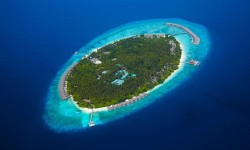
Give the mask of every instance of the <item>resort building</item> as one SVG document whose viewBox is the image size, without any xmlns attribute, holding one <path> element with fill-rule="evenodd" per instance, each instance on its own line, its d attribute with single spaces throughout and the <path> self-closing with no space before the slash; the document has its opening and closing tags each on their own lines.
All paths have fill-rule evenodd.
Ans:
<svg viewBox="0 0 250 150">
<path fill-rule="evenodd" d="M 102 63 L 99 59 L 90 57 L 89 59 L 92 63 L 97 64 L 101 64 Z"/>
<path fill-rule="evenodd" d="M 172 40 L 170 40 L 169 43 L 171 46 L 170 50 L 172 54 L 173 52 L 174 54 L 174 51 L 176 47 L 176 43 Z"/>
<path fill-rule="evenodd" d="M 156 34 L 157 39 L 158 38 L 165 37 L 167 36 L 164 34 Z"/>
<path fill-rule="evenodd" d="M 144 37 L 149 38 L 153 38 L 153 35 L 151 34 L 144 34 Z"/>
</svg>

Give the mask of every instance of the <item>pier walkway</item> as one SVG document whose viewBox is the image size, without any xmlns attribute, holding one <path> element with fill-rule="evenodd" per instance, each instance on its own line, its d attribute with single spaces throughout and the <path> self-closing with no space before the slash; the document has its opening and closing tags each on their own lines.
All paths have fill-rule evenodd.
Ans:
<svg viewBox="0 0 250 150">
<path fill-rule="evenodd" d="M 95 108 L 93 104 L 92 103 L 93 109 L 92 107 L 92 111 L 90 115 L 89 127 L 91 127 L 95 126 L 95 124 L 93 120 L 93 116 L 94 110 Z"/>
<path fill-rule="evenodd" d="M 185 32 L 181 33 L 179 33 L 171 35 L 172 36 L 179 36 L 177 35 L 188 34 Z"/>
<path fill-rule="evenodd" d="M 172 23 L 167 23 L 167 26 L 175 27 L 181 29 L 187 33 L 187 34 L 191 36 L 192 40 L 192 43 L 195 45 L 199 45 L 200 41 L 200 38 L 193 32 L 188 28 L 178 24 Z"/>
<path fill-rule="evenodd" d="M 67 69 L 67 70 L 62 76 L 60 80 L 58 88 L 59 90 L 60 97 L 64 100 L 68 98 L 69 98 L 69 96 L 66 91 L 66 78 L 67 76 L 73 68 L 74 67 L 79 63 L 74 63 L 74 64 Z"/>
</svg>

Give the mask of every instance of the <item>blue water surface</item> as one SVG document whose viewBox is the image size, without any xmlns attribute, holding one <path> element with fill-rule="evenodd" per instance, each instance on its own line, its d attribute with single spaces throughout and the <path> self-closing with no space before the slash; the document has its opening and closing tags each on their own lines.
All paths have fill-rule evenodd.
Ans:
<svg viewBox="0 0 250 150">
<path fill-rule="evenodd" d="M 0 84 L 1 101 L 0 110 L 0 133 L 1 137 L 0 150 L 59 149 L 162 149 L 180 150 L 184 149 L 211 150 L 231 149 L 244 150 L 250 149 L 249 111 L 250 73 L 249 65 L 250 47 L 248 43 L 250 36 L 249 2 L 245 0 L 238 1 L 234 0 L 223 1 L 209 0 L 178 0 L 174 1 L 162 0 L 146 0 L 142 1 L 122 0 L 85 1 L 81 0 L 72 1 L 60 0 L 45 0 L 41 1 L 29 0 L 9 0 L 0 2 Z M 202 62 L 201 66 L 191 73 L 187 79 L 170 92 L 163 92 L 153 102 L 132 114 L 108 123 L 100 124 L 93 128 L 82 129 L 82 123 L 69 119 L 66 124 L 68 129 L 70 125 L 79 124 L 79 129 L 66 132 L 58 132 L 47 123 L 43 116 L 47 111 L 47 102 L 48 91 L 58 72 L 72 56 L 75 51 L 81 50 L 82 46 L 87 45 L 90 41 L 123 24 L 140 20 L 149 20 L 158 18 L 180 18 L 203 25 L 209 32 L 211 43 L 210 50 Z M 65 129 L 59 124 L 56 128 Z"/>
</svg>

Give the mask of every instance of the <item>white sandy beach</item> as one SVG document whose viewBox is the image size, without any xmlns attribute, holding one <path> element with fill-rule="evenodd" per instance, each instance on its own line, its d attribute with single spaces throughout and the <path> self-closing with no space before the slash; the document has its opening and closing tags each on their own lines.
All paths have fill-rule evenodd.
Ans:
<svg viewBox="0 0 250 150">
<path fill-rule="evenodd" d="M 172 73 L 163 83 L 156 86 L 152 89 L 146 92 L 148 93 L 148 94 L 153 91 L 157 89 L 168 82 L 169 81 L 181 70 L 182 70 L 182 69 L 184 66 L 184 64 L 186 57 L 185 51 L 183 46 L 179 40 L 177 39 L 176 39 L 180 44 L 180 46 L 182 50 L 182 52 L 179 65 L 178 68 L 179 69 L 177 69 L 173 72 Z"/>
<path fill-rule="evenodd" d="M 92 111 L 92 109 L 88 108 L 83 108 L 78 106 L 76 102 L 75 102 L 72 97 L 71 95 L 70 99 L 73 104 L 80 110 L 86 113 L 91 113 Z M 95 112 L 108 111 L 107 107 L 103 107 L 99 108 L 94 108 L 93 111 Z"/>
</svg>

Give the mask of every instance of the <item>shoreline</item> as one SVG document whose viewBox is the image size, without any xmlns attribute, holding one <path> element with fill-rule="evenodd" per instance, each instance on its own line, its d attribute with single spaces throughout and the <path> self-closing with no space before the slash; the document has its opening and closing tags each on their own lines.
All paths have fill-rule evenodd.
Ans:
<svg viewBox="0 0 250 150">
<path fill-rule="evenodd" d="M 80 110 L 83 112 L 88 113 L 88 114 L 92 113 L 92 109 L 88 108 L 79 107 L 75 101 L 74 101 L 72 97 L 70 97 L 70 101 Z M 94 112 L 108 111 L 108 107 L 103 107 L 99 108 L 94 108 L 93 111 Z"/>
<path fill-rule="evenodd" d="M 149 94 L 155 90 L 159 88 L 165 84 L 170 80 L 184 67 L 184 63 L 183 63 L 186 58 L 186 56 L 183 44 L 176 38 L 175 39 L 180 43 L 180 47 L 182 51 L 182 52 L 179 65 L 178 64 L 178 69 L 174 70 L 174 72 L 172 72 L 170 76 L 162 83 L 156 86 L 152 89 L 146 92 L 145 93 Z M 71 103 L 72 101 L 74 105 L 80 110 L 86 113 L 92 113 L 92 109 L 88 108 L 83 108 L 78 106 L 76 102 L 73 99 L 71 95 L 70 97 Z M 106 107 L 96 108 L 93 109 L 93 113 L 94 112 L 110 111 L 108 109 L 109 106 Z M 97 49 L 93 49 L 90 53 L 94 51 L 96 51 L 100 48 L 95 48 Z"/>
<path fill-rule="evenodd" d="M 133 36 L 138 34 L 151 33 L 164 33 L 168 35 L 173 35 L 183 46 L 183 51 L 179 50 L 179 56 L 178 61 L 181 59 L 182 52 L 186 55 L 185 62 L 181 62 L 184 66 L 177 64 L 176 67 L 162 83 L 165 83 L 156 87 L 156 89 L 151 88 L 152 92 L 146 97 L 130 106 L 125 107 L 111 111 L 105 111 L 98 109 L 96 113 L 92 114 L 92 121 L 94 121 L 95 125 L 107 125 L 116 120 L 120 120 L 138 111 L 144 110 L 147 107 L 151 107 L 155 105 L 154 103 L 159 100 L 169 99 L 169 95 L 173 92 L 176 93 L 176 89 L 183 86 L 186 81 L 193 77 L 193 73 L 199 71 L 200 67 L 191 66 L 187 62 L 192 59 L 196 59 L 204 63 L 205 59 L 207 59 L 212 43 L 212 38 L 207 28 L 201 24 L 178 18 L 160 18 L 158 19 L 142 20 L 127 23 L 108 30 L 90 40 L 89 42 L 85 44 L 79 49 L 74 51 L 69 58 L 58 71 L 49 85 L 46 100 L 43 116 L 45 124 L 53 131 L 62 133 L 65 132 L 76 132 L 82 130 L 88 129 L 91 117 L 91 113 L 87 113 L 85 109 L 79 108 L 71 101 L 70 97 L 63 101 L 58 90 L 58 85 L 63 73 L 74 63 L 80 61 L 82 57 L 88 54 L 93 50 L 117 40 Z M 202 42 L 198 45 L 194 45 L 189 35 L 180 29 L 166 26 L 166 22 L 174 22 L 187 27 L 199 36 Z M 87 106 L 83 108 L 92 108 L 91 105 Z M 183 33 L 183 34 L 174 36 L 179 33 Z M 173 72 L 175 73 L 171 76 L 170 76 Z"/>
<path fill-rule="evenodd" d="M 170 76 L 162 83 L 156 86 L 152 89 L 146 92 L 148 94 L 149 94 L 155 90 L 159 88 L 165 84 L 170 80 L 184 67 L 184 63 L 183 63 L 186 58 L 186 56 L 184 48 L 180 41 L 176 38 L 176 39 L 180 44 L 180 45 L 182 52 L 179 65 L 178 64 L 178 69 L 174 70 L 174 72 L 172 72 Z"/>
</svg>

